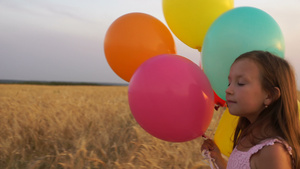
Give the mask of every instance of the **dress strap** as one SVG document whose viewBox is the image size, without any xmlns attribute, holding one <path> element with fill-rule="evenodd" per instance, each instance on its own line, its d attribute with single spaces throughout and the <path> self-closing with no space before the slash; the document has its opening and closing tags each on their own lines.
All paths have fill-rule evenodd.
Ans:
<svg viewBox="0 0 300 169">
<path fill-rule="evenodd" d="M 285 146 L 283 147 L 285 147 L 287 151 L 290 155 L 292 159 L 292 164 L 294 167 L 294 160 L 292 152 L 292 147 L 290 147 L 287 143 L 287 142 L 282 139 L 276 138 L 270 138 L 272 139 L 268 139 L 264 140 L 260 143 L 252 147 L 249 151 L 249 152 L 251 155 L 251 156 L 258 152 L 263 148 L 266 146 L 270 146 L 276 144 L 274 143 L 279 143 L 283 145 Z"/>
</svg>

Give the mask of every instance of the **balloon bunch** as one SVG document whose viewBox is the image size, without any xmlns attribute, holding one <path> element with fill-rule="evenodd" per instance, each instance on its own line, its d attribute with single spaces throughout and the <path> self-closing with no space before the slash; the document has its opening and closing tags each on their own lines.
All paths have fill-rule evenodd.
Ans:
<svg viewBox="0 0 300 169">
<path fill-rule="evenodd" d="M 225 107 L 225 93 L 230 66 L 236 57 L 245 52 L 252 50 L 266 50 L 283 57 L 284 49 L 283 37 L 280 28 L 271 16 L 261 10 L 250 7 L 233 8 L 234 0 L 161 0 L 165 19 L 170 29 L 184 44 L 201 52 L 203 70 L 196 64 L 184 57 L 176 54 L 175 43 L 171 33 L 165 25 L 153 16 L 142 13 L 130 13 L 122 16 L 113 22 L 107 31 L 104 42 L 104 50 L 107 61 L 115 73 L 124 80 L 129 82 L 128 93 L 129 104 L 132 114 L 141 127 L 154 136 L 165 141 L 179 142 L 188 141 L 203 135 L 210 123 L 214 112 L 214 105 Z"/>
</svg>

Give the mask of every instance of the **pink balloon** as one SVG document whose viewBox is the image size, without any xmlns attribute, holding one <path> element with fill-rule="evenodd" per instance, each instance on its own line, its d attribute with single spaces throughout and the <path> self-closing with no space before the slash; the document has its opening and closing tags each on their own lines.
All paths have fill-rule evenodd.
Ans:
<svg viewBox="0 0 300 169">
<path fill-rule="evenodd" d="M 182 142 L 191 140 L 203 135 L 209 125 L 213 115 L 214 107 L 214 96 L 212 88 L 208 79 L 200 67 L 191 61 L 181 56 L 173 54 L 162 54 L 149 59 L 142 64 L 133 75 L 129 85 L 128 94 L 130 108 L 133 115 L 142 128 L 152 135 L 162 140 L 174 142 Z"/>
</svg>

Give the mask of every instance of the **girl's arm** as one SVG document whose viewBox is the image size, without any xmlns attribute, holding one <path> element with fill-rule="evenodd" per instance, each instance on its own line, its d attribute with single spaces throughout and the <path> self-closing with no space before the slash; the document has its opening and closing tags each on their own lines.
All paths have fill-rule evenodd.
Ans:
<svg viewBox="0 0 300 169">
<path fill-rule="evenodd" d="M 215 163 L 218 165 L 219 169 L 226 169 L 227 163 L 227 161 L 223 158 L 219 148 L 218 147 L 213 140 L 209 139 L 208 139 L 207 140 L 206 139 L 202 145 L 201 150 L 201 151 L 206 150 L 208 150 L 210 153 L 211 158 L 215 159 Z"/>
</svg>

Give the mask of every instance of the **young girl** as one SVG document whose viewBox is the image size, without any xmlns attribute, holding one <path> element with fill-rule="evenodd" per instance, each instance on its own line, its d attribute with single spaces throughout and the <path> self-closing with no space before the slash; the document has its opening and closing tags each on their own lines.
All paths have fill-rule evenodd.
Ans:
<svg viewBox="0 0 300 169">
<path fill-rule="evenodd" d="M 227 162 L 222 156 L 219 149 L 212 139 L 204 140 L 201 150 L 209 150 L 211 156 L 219 168 L 238 169 L 300 169 L 300 132 L 299 117 L 297 101 L 297 91 L 294 73 L 290 65 L 285 60 L 273 55 L 268 52 L 258 51 L 253 51 L 240 55 L 234 62 L 231 67 L 229 77 L 228 75 L 229 84 L 226 93 L 226 98 L 229 111 L 232 115 L 239 116 L 239 121 L 234 134 L 234 148 Z"/>
</svg>

